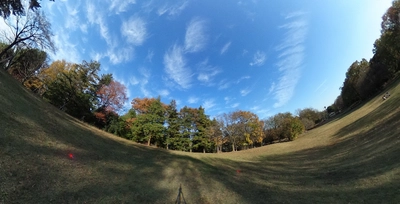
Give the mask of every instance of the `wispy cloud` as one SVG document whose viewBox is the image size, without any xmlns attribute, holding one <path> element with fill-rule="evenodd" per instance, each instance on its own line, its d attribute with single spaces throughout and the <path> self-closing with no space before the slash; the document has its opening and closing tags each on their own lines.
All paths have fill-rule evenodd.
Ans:
<svg viewBox="0 0 400 204">
<path fill-rule="evenodd" d="M 136 0 L 109 0 L 109 5 L 110 3 L 109 9 L 110 11 L 114 11 L 117 14 L 127 11 L 125 10 L 130 7 L 129 6 L 129 5 L 134 4 L 136 4 Z"/>
<path fill-rule="evenodd" d="M 183 48 L 177 45 L 174 45 L 165 53 L 164 58 L 164 63 L 165 69 L 164 69 L 170 79 L 171 79 L 182 88 L 186 89 L 191 87 L 191 78 L 192 74 L 190 68 L 186 67 L 186 61 L 183 55 Z"/>
<path fill-rule="evenodd" d="M 154 56 L 154 51 L 152 50 L 148 50 L 148 55 L 147 53 L 146 60 L 149 60 L 147 61 L 152 62 L 152 60 Z"/>
<path fill-rule="evenodd" d="M 65 24 L 65 28 L 66 28 L 69 30 L 75 30 L 80 27 L 81 22 L 79 18 L 79 14 L 80 2 L 79 2 L 73 6 L 69 5 L 69 3 L 67 2 L 65 2 L 66 9 L 66 13 L 63 14 L 68 16 L 64 19 L 66 20 Z"/>
<path fill-rule="evenodd" d="M 303 65 L 304 55 L 304 41 L 305 41 L 308 28 L 308 23 L 305 17 L 305 12 L 295 12 L 287 15 L 285 18 L 291 20 L 291 21 L 279 27 L 286 30 L 285 36 L 283 40 L 275 49 L 280 52 L 278 59 L 280 60 L 276 64 L 281 74 L 279 80 L 272 90 L 275 94 L 274 98 L 278 101 L 274 105 L 275 108 L 280 107 L 284 105 L 290 100 L 294 93 L 294 91 L 301 74 L 301 69 Z"/>
<path fill-rule="evenodd" d="M 81 58 L 77 48 L 77 45 L 70 42 L 68 32 L 63 32 L 62 30 L 58 32 L 53 36 L 53 40 L 55 45 L 58 49 L 56 53 L 51 53 L 50 51 L 50 57 L 54 60 L 68 59 L 68 61 L 76 63 L 79 63 L 81 60 Z"/>
<path fill-rule="evenodd" d="M 122 49 L 119 45 L 119 39 L 113 36 L 110 32 L 106 19 L 106 12 L 108 11 L 101 7 L 105 5 L 99 5 L 91 1 L 87 1 L 86 6 L 86 13 L 88 21 L 90 25 L 97 25 L 99 28 L 99 33 L 102 38 L 106 41 L 107 45 L 107 51 L 102 55 L 109 58 L 110 62 L 113 64 L 117 64 L 123 62 L 129 61 L 133 56 L 133 52 L 134 50 L 132 46 L 124 46 Z"/>
<path fill-rule="evenodd" d="M 324 85 L 327 80 L 324 80 L 317 88 L 314 92 L 316 92 Z"/>
<path fill-rule="evenodd" d="M 133 54 L 133 50 L 134 51 L 132 47 L 126 46 L 128 47 L 123 47 L 118 49 L 114 47 L 110 47 L 107 51 L 106 55 L 109 57 L 111 63 L 114 64 L 118 64 L 122 62 L 128 61 L 132 58 Z"/>
<path fill-rule="evenodd" d="M 244 76 L 242 77 L 236 81 L 236 84 L 239 84 L 241 81 L 252 78 L 249 76 Z"/>
<path fill-rule="evenodd" d="M 165 3 L 161 5 L 159 1 L 155 1 L 153 0 L 144 4 L 143 7 L 148 10 L 153 10 L 155 7 L 156 11 L 156 12 L 159 16 L 166 15 L 173 17 L 180 15 L 181 12 L 187 7 L 189 2 L 186 0 L 177 1 L 167 2 L 163 2 Z"/>
<path fill-rule="evenodd" d="M 104 14 L 100 8 L 96 7 L 95 3 L 88 1 L 86 5 L 86 10 L 87 18 L 90 24 L 94 24 L 98 25 L 100 30 L 100 34 L 105 41 L 106 41 L 108 45 L 112 45 L 112 41 L 113 42 L 109 33 L 109 30 L 105 20 Z"/>
<path fill-rule="evenodd" d="M 250 66 L 259 66 L 263 65 L 266 60 L 266 54 L 264 52 L 258 51 L 254 54 L 252 62 L 250 62 Z"/>
<path fill-rule="evenodd" d="M 130 84 L 132 85 L 136 85 L 140 83 L 140 81 L 136 78 L 138 77 L 132 76 L 130 79 Z"/>
<path fill-rule="evenodd" d="M 213 80 L 217 74 L 221 73 L 221 69 L 219 68 L 208 64 L 208 60 L 206 59 L 197 65 L 198 73 L 199 71 L 197 79 L 201 82 L 209 86 L 215 85 L 213 83 Z"/>
<path fill-rule="evenodd" d="M 262 107 L 258 105 L 256 105 L 252 107 L 251 106 L 250 110 L 257 114 L 259 117 L 259 118 L 263 119 L 268 117 L 270 115 L 269 111 L 271 110 Z"/>
<path fill-rule="evenodd" d="M 87 31 L 88 27 L 86 23 L 81 23 L 79 27 L 80 27 L 81 32 L 85 33 L 89 32 Z"/>
<path fill-rule="evenodd" d="M 222 48 L 220 52 L 221 55 L 225 53 L 229 48 L 231 44 L 231 42 L 229 42 L 225 44 Z"/>
<path fill-rule="evenodd" d="M 225 103 L 228 104 L 232 101 L 236 99 L 237 98 L 231 97 L 226 96 L 225 98 L 224 96 Z"/>
<path fill-rule="evenodd" d="M 190 97 L 189 98 L 187 102 L 190 104 L 194 104 L 198 102 L 199 100 L 199 98 L 197 97 L 192 96 Z"/>
<path fill-rule="evenodd" d="M 140 74 L 141 74 L 140 81 L 140 89 L 142 93 L 145 97 L 149 97 L 153 95 L 152 94 L 147 88 L 147 85 L 151 76 L 151 74 L 150 69 L 146 69 L 145 67 L 141 67 L 139 70 Z"/>
<path fill-rule="evenodd" d="M 171 93 L 166 89 L 161 89 L 163 90 L 159 90 L 158 93 L 160 96 L 166 97 Z"/>
<path fill-rule="evenodd" d="M 230 106 L 232 108 L 237 108 L 240 104 L 241 103 L 235 103 Z"/>
<path fill-rule="evenodd" d="M 210 109 L 216 105 L 214 101 L 214 99 L 206 99 L 203 104 L 202 107 L 206 110 Z"/>
<path fill-rule="evenodd" d="M 269 90 L 269 94 L 273 92 L 275 89 L 275 82 L 273 82 L 270 87 Z"/>
<path fill-rule="evenodd" d="M 229 88 L 231 85 L 231 83 L 226 80 L 221 80 L 218 85 L 218 90 L 223 90 Z"/>
<path fill-rule="evenodd" d="M 240 90 L 240 94 L 243 96 L 249 95 L 248 94 L 252 91 L 248 88 Z"/>
<path fill-rule="evenodd" d="M 291 13 L 290 13 L 285 16 L 285 19 L 288 19 L 296 17 L 302 16 L 306 14 L 304 11 L 296 11 Z"/>
<path fill-rule="evenodd" d="M 194 53 L 192 52 L 198 52 L 204 49 L 207 39 L 205 32 L 205 21 L 200 19 L 201 18 L 195 18 L 190 21 L 190 22 L 186 30 L 185 41 L 185 42 L 184 48 L 186 52 Z"/>
<path fill-rule="evenodd" d="M 144 97 L 155 97 L 152 93 L 147 87 L 150 80 L 151 74 L 150 69 L 146 69 L 145 67 L 141 67 L 138 69 L 139 73 L 137 76 L 132 76 L 129 78 L 126 86 L 136 86 L 134 90 L 137 90 L 138 87 L 141 93 Z M 163 96 L 167 96 L 169 95 L 169 91 L 165 89 L 163 89 L 157 91 L 157 94 Z"/>
<path fill-rule="evenodd" d="M 145 40 L 146 40 L 147 36 L 147 32 L 146 25 L 145 21 L 141 18 L 136 16 L 132 16 L 129 20 L 125 21 L 122 22 L 121 31 L 122 35 L 126 38 L 127 42 L 128 42 L 136 46 L 142 45 Z"/>
<path fill-rule="evenodd" d="M 92 51 L 90 54 L 91 59 L 95 61 L 99 61 L 103 58 L 103 54 L 102 54 L 98 52 Z"/>
</svg>

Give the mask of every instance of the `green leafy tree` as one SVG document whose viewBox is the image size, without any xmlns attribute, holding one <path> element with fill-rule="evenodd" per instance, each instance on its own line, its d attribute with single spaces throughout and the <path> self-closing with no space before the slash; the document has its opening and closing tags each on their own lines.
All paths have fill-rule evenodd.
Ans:
<svg viewBox="0 0 400 204">
<path fill-rule="evenodd" d="M 97 73 L 100 69 L 100 64 L 97 62 L 89 62 L 83 61 L 82 64 L 56 63 L 57 66 L 51 66 L 42 72 L 50 74 L 45 77 L 45 90 L 43 97 L 48 101 L 60 109 L 77 118 L 87 121 L 93 121 L 93 112 L 98 101 L 96 93 L 98 86 L 99 77 Z"/>
<path fill-rule="evenodd" d="M 146 112 L 143 112 L 137 116 L 136 120 L 134 121 L 131 129 L 132 131 L 132 139 L 138 142 L 143 142 L 147 141 L 147 145 L 150 146 L 152 142 L 157 146 L 161 146 L 165 143 L 164 138 L 165 129 L 164 125 L 165 119 L 165 109 L 159 98 L 152 101 L 148 107 Z"/>
<path fill-rule="evenodd" d="M 203 152 L 204 153 L 210 150 L 213 144 L 211 138 L 209 134 L 207 134 L 207 130 L 209 127 L 211 122 L 205 112 L 204 108 L 200 107 L 199 107 L 197 111 L 196 117 L 195 120 L 195 132 L 193 140 L 193 148 Z"/>
<path fill-rule="evenodd" d="M 210 126 L 208 127 L 207 134 L 209 135 L 210 139 L 215 147 L 215 151 L 218 153 L 222 152 L 222 146 L 227 142 L 227 138 L 224 135 L 222 131 L 222 125 L 215 117 L 214 119 L 210 121 Z"/>
<path fill-rule="evenodd" d="M 314 127 L 316 123 L 319 123 L 323 118 L 319 111 L 313 108 L 305 108 L 303 109 L 299 109 L 297 110 L 297 114 L 302 122 L 306 129 L 310 129 Z"/>
<path fill-rule="evenodd" d="M 40 70 L 42 68 L 46 66 L 46 62 L 47 56 L 46 52 L 42 51 L 38 49 L 30 48 L 26 48 L 28 49 L 23 49 L 18 52 L 12 61 L 12 62 L 9 66 L 8 72 L 12 75 L 23 84 L 29 79 L 37 74 Z"/>
<path fill-rule="evenodd" d="M 193 148 L 193 141 L 195 134 L 196 131 L 195 120 L 197 113 L 197 109 L 192 108 L 185 106 L 179 111 L 180 123 L 180 134 L 181 132 L 180 137 L 176 144 L 180 150 L 192 152 Z"/>
<path fill-rule="evenodd" d="M 167 114 L 166 121 L 167 125 L 166 136 L 165 144 L 167 149 L 181 150 L 180 147 L 180 141 L 179 141 L 181 136 L 180 133 L 180 120 L 177 109 L 176 101 L 172 100 L 166 109 L 166 116 Z"/>
</svg>

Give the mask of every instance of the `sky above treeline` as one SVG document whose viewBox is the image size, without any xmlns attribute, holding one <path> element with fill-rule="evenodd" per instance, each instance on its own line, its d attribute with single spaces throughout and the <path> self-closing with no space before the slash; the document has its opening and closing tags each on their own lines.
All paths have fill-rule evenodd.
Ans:
<svg viewBox="0 0 400 204">
<path fill-rule="evenodd" d="M 310 107 L 323 110 L 325 106 L 331 105 L 340 92 L 339 88 L 343 82 L 346 71 L 353 61 L 365 58 L 369 60 L 372 56 L 373 43 L 380 35 L 381 17 L 391 5 L 391 0 L 326 0 L 322 1 L 312 0 L 299 1 L 295 0 L 270 1 L 256 0 L 229 1 L 221 0 L 175 0 L 167 1 L 145 0 L 107 0 L 102 1 L 56 0 L 55 2 L 41 1 L 43 10 L 52 24 L 54 39 L 58 51 L 50 56 L 52 60 L 64 59 L 70 62 L 77 62 L 95 60 L 101 63 L 102 73 L 112 73 L 115 79 L 124 84 L 128 89 L 129 100 L 126 104 L 126 110 L 130 108 L 130 102 L 133 98 L 154 97 L 161 96 L 161 100 L 168 105 L 173 98 L 180 108 L 184 106 L 195 107 L 202 106 L 211 117 L 238 110 L 253 111 L 262 119 L 280 112 L 290 112 L 295 113 L 296 109 Z"/>
</svg>

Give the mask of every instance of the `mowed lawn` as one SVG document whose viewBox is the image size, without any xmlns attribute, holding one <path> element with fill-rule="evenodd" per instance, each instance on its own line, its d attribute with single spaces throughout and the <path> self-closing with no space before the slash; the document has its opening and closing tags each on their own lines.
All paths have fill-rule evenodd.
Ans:
<svg viewBox="0 0 400 204">
<path fill-rule="evenodd" d="M 189 153 L 170 151 L 148 147 L 125 140 L 104 132 L 80 122 L 59 111 L 22 87 L 0 69 L 0 203 L 175 203 L 180 185 L 187 203 L 400 203 L 400 85 L 394 85 L 388 89 L 393 95 L 384 102 L 379 95 L 352 112 L 339 115 L 327 124 L 303 134 L 296 141 L 270 145 L 241 152 L 215 154 Z"/>
</svg>

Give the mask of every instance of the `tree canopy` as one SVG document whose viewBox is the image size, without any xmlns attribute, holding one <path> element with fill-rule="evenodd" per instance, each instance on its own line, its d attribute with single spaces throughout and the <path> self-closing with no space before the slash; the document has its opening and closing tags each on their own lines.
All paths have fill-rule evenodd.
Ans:
<svg viewBox="0 0 400 204">
<path fill-rule="evenodd" d="M 26 10 L 36 10 L 41 7 L 39 1 L 37 0 L 30 0 L 28 5 L 24 6 L 22 1 L 20 0 L 2 0 L 0 3 L 0 16 L 6 19 L 7 18 L 12 14 L 16 16 L 21 16 L 25 14 L 26 14 Z M 55 0 L 51 0 L 49 1 L 53 1 Z"/>
</svg>

